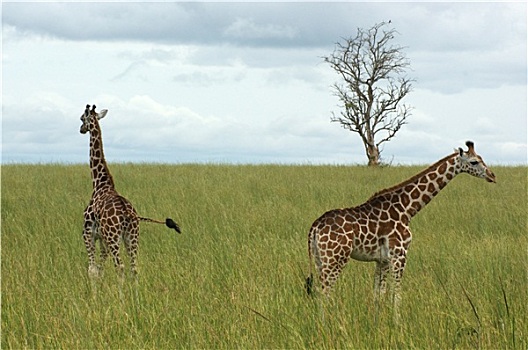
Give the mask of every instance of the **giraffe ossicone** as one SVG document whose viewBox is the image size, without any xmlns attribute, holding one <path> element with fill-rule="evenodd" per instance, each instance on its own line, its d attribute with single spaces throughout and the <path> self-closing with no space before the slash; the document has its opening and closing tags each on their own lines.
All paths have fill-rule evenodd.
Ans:
<svg viewBox="0 0 528 350">
<path fill-rule="evenodd" d="M 355 207 L 331 210 L 325 213 L 313 222 L 308 235 L 308 251 L 310 263 L 310 274 L 306 280 L 306 290 L 311 294 L 313 282 L 312 266 L 315 265 L 323 293 L 328 295 L 344 267 L 351 258 L 359 261 L 376 262 L 374 291 L 376 301 L 385 293 L 388 274 L 393 275 L 393 297 L 396 316 L 400 299 L 400 285 L 407 260 L 407 254 L 412 237 L 409 225 L 412 218 L 458 174 L 466 173 L 493 183 L 497 178 L 475 151 L 473 142 L 466 141 L 467 151 L 459 148 L 453 153 L 436 162 L 418 174 L 399 184 L 376 193 L 364 203 Z"/>
<path fill-rule="evenodd" d="M 100 275 L 100 268 L 96 263 L 95 255 L 96 251 L 95 241 L 100 240 L 101 265 L 110 253 L 115 263 L 114 264 L 122 277 L 124 273 L 124 266 L 119 255 L 119 247 L 122 240 L 130 258 L 132 274 L 137 275 L 137 256 L 139 233 L 139 222 L 144 221 L 163 224 L 181 234 L 180 226 L 170 218 L 161 221 L 139 216 L 131 203 L 117 192 L 105 159 L 100 125 L 99 120 L 105 117 L 108 111 L 104 109 L 97 113 L 94 106 L 87 105 L 85 110 L 81 117 L 82 124 L 79 132 L 83 134 L 90 133 L 90 166 L 92 178 L 93 190 L 91 199 L 84 212 L 84 221 L 83 238 L 88 254 L 89 261 L 88 272 L 89 276 L 94 277 Z"/>
</svg>

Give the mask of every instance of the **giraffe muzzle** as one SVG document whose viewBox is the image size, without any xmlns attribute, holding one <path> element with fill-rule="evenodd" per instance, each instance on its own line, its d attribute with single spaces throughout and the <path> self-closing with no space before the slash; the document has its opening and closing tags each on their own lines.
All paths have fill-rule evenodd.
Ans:
<svg viewBox="0 0 528 350">
<path fill-rule="evenodd" d="M 496 177 L 494 173 L 488 170 L 486 172 L 486 177 L 485 175 L 486 181 L 487 181 L 491 183 L 496 183 Z"/>
</svg>

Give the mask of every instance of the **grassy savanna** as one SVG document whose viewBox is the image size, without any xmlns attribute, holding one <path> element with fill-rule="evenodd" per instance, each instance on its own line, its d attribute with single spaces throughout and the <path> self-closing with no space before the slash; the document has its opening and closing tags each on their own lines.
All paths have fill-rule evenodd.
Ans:
<svg viewBox="0 0 528 350">
<path fill-rule="evenodd" d="M 158 348 L 256 349 L 261 348 L 449 348 L 524 349 L 528 348 L 527 257 L 527 167 L 492 167 L 499 182 L 494 185 L 464 174 L 457 177 L 411 222 L 413 238 L 402 286 L 401 323 L 393 324 L 389 302 L 377 313 L 372 292 L 374 264 L 350 261 L 329 300 L 307 297 L 303 286 L 308 270 L 306 234 L 312 222 L 328 209 L 358 205 L 376 191 L 394 185 L 415 174 L 424 167 L 391 167 L 374 169 L 356 166 L 264 166 L 109 164 L 119 191 L 133 203 L 141 215 L 159 219 L 170 216 L 183 227 L 181 236 L 161 225 L 142 223 L 139 256 L 139 282 L 136 299 L 133 284 L 127 278 L 120 298 L 118 278 L 109 258 L 95 294 L 87 275 L 87 256 L 82 238 L 83 211 L 91 196 L 90 172 L 87 165 L 11 165 L 1 166 L 2 272 L 1 348 L 14 348 Z"/>
</svg>

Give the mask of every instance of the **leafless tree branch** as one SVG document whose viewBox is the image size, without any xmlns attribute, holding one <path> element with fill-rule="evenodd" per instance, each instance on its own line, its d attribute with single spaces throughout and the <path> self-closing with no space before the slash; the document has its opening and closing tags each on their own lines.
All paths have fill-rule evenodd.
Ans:
<svg viewBox="0 0 528 350">
<path fill-rule="evenodd" d="M 405 105 L 400 105 L 401 101 L 412 89 L 413 79 L 406 77 L 405 73 L 410 66 L 410 62 L 403 53 L 404 47 L 390 44 L 397 33 L 394 29 L 386 29 L 389 23 L 383 22 L 367 30 L 359 28 L 356 37 L 344 38 L 342 42 L 338 42 L 332 54 L 322 58 L 341 77 L 341 83 L 335 83 L 332 87 L 333 94 L 339 99 L 342 110 L 338 116 L 332 114 L 331 121 L 340 123 L 342 127 L 359 135 L 364 143 L 369 165 L 378 165 L 380 157 L 380 145 L 391 140 L 406 122 L 411 114 L 412 108 Z"/>
</svg>

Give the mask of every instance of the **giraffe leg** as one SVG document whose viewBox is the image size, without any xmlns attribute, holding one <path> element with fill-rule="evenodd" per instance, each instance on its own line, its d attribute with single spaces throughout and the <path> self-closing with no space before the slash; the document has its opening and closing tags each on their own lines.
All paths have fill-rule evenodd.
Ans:
<svg viewBox="0 0 528 350">
<path fill-rule="evenodd" d="M 134 294 L 136 302 L 139 306 L 139 294 L 138 289 L 139 285 L 137 267 L 137 253 L 138 249 L 139 227 L 139 223 L 136 221 L 132 221 L 124 226 L 123 240 L 124 240 L 125 247 L 130 258 L 130 263 L 131 271 L 134 281 Z"/>
<path fill-rule="evenodd" d="M 95 257 L 96 253 L 96 248 L 95 239 L 97 231 L 97 227 L 91 219 L 85 214 L 85 220 L 83 234 L 83 238 L 87 250 L 89 262 L 88 269 L 88 274 L 91 286 L 91 292 L 92 298 L 95 298 L 97 293 L 97 280 L 100 275 L 100 271 L 96 263 Z"/>
<path fill-rule="evenodd" d="M 390 268 L 390 263 L 388 259 L 379 259 L 381 260 L 376 262 L 376 267 L 374 281 L 374 298 L 375 312 L 374 319 L 375 323 L 377 323 L 381 302 L 382 297 L 386 294 L 386 290 L 387 278 Z"/>
<path fill-rule="evenodd" d="M 399 312 L 401 301 L 401 282 L 403 275 L 406 263 L 406 251 L 404 250 L 401 254 L 393 258 L 391 262 L 392 270 L 392 275 L 394 280 L 393 287 L 393 297 L 394 317 L 395 323 L 399 323 L 400 316 Z"/>
<path fill-rule="evenodd" d="M 113 258 L 115 267 L 121 279 L 125 278 L 124 277 L 124 265 L 119 255 L 119 246 L 117 245 L 111 245 L 110 248 Z"/>
<path fill-rule="evenodd" d="M 317 266 L 318 272 L 323 294 L 327 300 L 330 298 L 330 294 L 340 274 L 348 259 L 344 258 L 340 260 L 334 259 L 336 258 L 329 259 L 326 257 L 322 257 L 319 255 L 319 260 Z M 325 311 L 322 304 L 319 304 L 321 317 L 323 324 L 325 321 Z"/>
<path fill-rule="evenodd" d="M 131 222 L 126 228 L 125 226 L 124 241 L 125 247 L 130 258 L 131 270 L 133 275 L 137 280 L 137 256 L 138 246 L 139 230 L 139 226 L 137 222 Z"/>
<path fill-rule="evenodd" d="M 122 303 L 123 301 L 123 296 L 124 274 L 124 265 L 119 255 L 119 236 L 117 233 L 113 236 L 116 241 L 107 242 L 107 247 L 111 254 L 113 259 L 116 270 L 118 275 L 119 285 L 119 296 Z"/>
<path fill-rule="evenodd" d="M 97 267 L 98 267 L 99 271 L 99 275 L 102 277 L 104 269 L 104 264 L 108 256 L 108 248 L 105 241 L 102 239 L 99 240 L 100 254 L 100 262 Z"/>
<path fill-rule="evenodd" d="M 88 255 L 89 262 L 88 269 L 88 275 L 92 278 L 97 277 L 99 273 L 99 270 L 96 264 L 95 257 L 96 252 L 94 235 L 93 232 L 93 225 L 90 221 L 85 221 L 83 233 L 83 238 L 86 248 Z"/>
<path fill-rule="evenodd" d="M 390 269 L 390 253 L 389 249 L 388 240 L 386 237 L 382 237 L 378 240 L 379 248 L 379 255 L 376 261 L 376 266 L 374 282 L 374 290 L 376 303 L 379 304 L 380 298 L 385 295 L 386 291 L 387 276 Z"/>
<path fill-rule="evenodd" d="M 106 248 L 111 254 L 113 259 L 114 265 L 121 280 L 124 276 L 124 265 L 119 255 L 120 234 L 115 230 L 111 229 L 107 227 L 102 227 L 102 237 L 105 241 Z"/>
<path fill-rule="evenodd" d="M 320 281 L 322 281 L 321 274 L 322 276 L 322 264 L 319 250 L 315 238 L 314 238 L 309 241 L 309 248 L 313 257 L 314 262 L 317 275 L 319 276 Z M 307 278 L 306 285 L 308 293 L 309 294 L 314 291 L 313 286 L 313 276 L 311 273 L 310 276 Z M 310 264 L 312 263 L 311 261 Z"/>
<path fill-rule="evenodd" d="M 337 258 L 333 258 L 321 257 L 320 279 L 323 293 L 329 298 L 330 293 L 338 278 L 343 268 L 348 261 L 348 258 L 343 258 L 339 259 Z"/>
<path fill-rule="evenodd" d="M 374 282 L 374 294 L 376 305 L 380 302 L 381 297 L 385 295 L 386 293 L 387 276 L 390 269 L 390 265 L 389 261 L 384 260 L 376 262 L 376 266 Z"/>
</svg>

